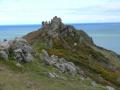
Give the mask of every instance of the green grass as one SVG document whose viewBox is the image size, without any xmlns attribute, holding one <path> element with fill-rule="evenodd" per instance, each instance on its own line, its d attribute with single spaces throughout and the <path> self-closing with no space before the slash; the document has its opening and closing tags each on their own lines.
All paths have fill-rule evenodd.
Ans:
<svg viewBox="0 0 120 90">
<path fill-rule="evenodd" d="M 23 68 L 19 68 L 15 66 L 16 62 L 15 62 L 11 60 L 7 62 L 0 60 L 0 70 L 1 68 L 0 75 L 0 90 L 106 90 L 106 88 L 104 86 L 98 85 L 95 87 L 94 88 L 91 84 L 92 80 L 88 79 L 85 79 L 84 81 L 80 79 L 80 76 L 73 77 L 68 75 L 67 73 L 63 73 L 63 74 L 59 72 L 58 71 L 57 69 L 50 66 L 48 66 L 41 62 L 42 61 L 34 60 L 34 61 L 30 63 L 22 64 L 23 66 Z M 63 77 L 64 77 L 64 79 L 54 78 L 49 78 L 46 73 L 48 72 L 55 72 L 59 75 Z"/>
<path fill-rule="evenodd" d="M 11 60 L 10 60 L 7 62 L 0 60 L 0 66 L 2 66 L 5 68 L 5 72 L 3 69 L 2 73 L 0 70 L 0 90 L 8 90 L 9 87 L 9 90 L 106 90 L 105 86 L 103 86 L 99 84 L 95 87 L 94 88 L 91 84 L 92 80 L 90 79 L 81 80 L 81 76 L 79 76 L 73 77 L 66 73 L 60 73 L 57 69 L 50 66 L 45 65 L 42 61 L 38 60 L 33 60 L 32 62 L 28 63 L 22 63 L 22 68 L 16 66 L 16 63 L 18 63 L 14 61 L 12 55 L 12 51 L 10 56 L 9 56 Z M 61 46 L 62 45 L 60 42 L 56 41 L 54 41 L 55 44 L 53 48 L 49 49 L 45 43 L 35 43 L 33 46 L 34 49 L 35 47 L 36 52 L 41 53 L 42 49 L 46 49 L 51 56 L 52 54 L 56 55 L 59 57 L 63 57 L 70 61 L 74 63 L 81 68 L 86 71 L 86 74 L 91 77 L 97 81 L 98 81 L 97 74 L 101 74 L 104 76 L 102 77 L 107 77 L 108 80 L 115 79 L 114 76 L 115 74 L 112 75 L 112 77 L 111 77 L 111 73 L 104 68 L 104 66 L 100 66 L 103 64 L 98 62 L 94 59 L 98 59 L 98 56 L 101 56 L 101 54 L 94 51 L 90 48 L 86 46 L 81 46 L 81 48 L 77 47 L 78 48 L 76 52 L 74 52 L 71 50 L 66 49 Z M 48 72 L 54 72 L 61 76 L 62 77 L 64 77 L 64 79 L 54 78 L 49 78 L 47 75 Z M 93 54 L 94 56 L 95 57 L 91 59 L 92 65 L 91 64 L 88 56 L 90 55 L 88 54 Z M 109 74 L 110 76 L 110 77 L 108 76 Z M 87 49 L 84 49 L 85 48 Z"/>
<path fill-rule="evenodd" d="M 80 67 L 88 71 L 86 73 L 89 75 L 98 82 L 104 84 L 110 84 L 110 82 L 113 84 L 118 86 L 119 88 L 119 82 L 116 81 L 119 76 L 119 72 L 114 72 L 109 69 L 107 65 L 106 67 L 106 63 L 110 64 L 107 61 L 106 57 L 105 59 L 104 57 L 101 53 L 93 51 L 92 49 L 88 48 L 88 50 L 86 51 L 82 51 L 82 53 L 78 51 L 77 52 L 73 52 L 69 50 L 63 49 L 58 49 L 52 48 L 54 49 L 48 49 L 48 53 L 52 55 L 52 54 L 57 55 L 57 56 L 66 58 L 67 60 L 72 62 L 79 66 Z M 100 75 L 102 76 L 104 80 L 102 81 L 95 76 Z M 91 58 L 89 58 L 89 52 L 92 55 L 94 56 Z M 93 73 L 95 74 L 90 74 Z M 103 58 L 101 58 L 102 56 Z M 103 61 L 101 60 L 103 59 Z"/>
</svg>

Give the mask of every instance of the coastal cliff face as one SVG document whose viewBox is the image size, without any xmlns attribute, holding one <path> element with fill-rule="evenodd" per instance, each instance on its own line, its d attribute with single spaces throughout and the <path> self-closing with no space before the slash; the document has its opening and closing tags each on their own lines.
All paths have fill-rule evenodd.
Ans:
<svg viewBox="0 0 120 90">
<path fill-rule="evenodd" d="M 120 88 L 120 56 L 113 52 L 102 48 L 95 45 L 91 37 L 88 36 L 84 31 L 75 29 L 73 26 L 63 24 L 61 19 L 56 16 L 49 22 L 42 22 L 42 27 L 38 30 L 30 33 L 23 37 L 33 46 L 34 49 L 35 47 L 36 52 L 41 53 L 43 53 L 48 52 L 47 59 L 45 57 L 47 56 L 43 55 L 41 57 L 43 58 L 40 58 L 44 60 L 47 62 L 48 57 L 49 59 L 48 55 L 51 56 L 53 55 L 58 57 L 59 58 L 64 58 L 66 62 L 70 62 L 74 63 L 71 65 L 76 66 L 84 72 L 84 76 L 87 76 L 95 80 L 95 81 L 104 85 L 109 85 L 114 87 L 118 89 Z M 56 60 L 55 62 L 50 56 L 50 59 L 54 61 L 52 62 L 55 63 L 57 62 L 59 64 Z M 52 64 L 52 66 L 55 66 L 56 64 Z M 58 66 L 55 67 L 59 68 Z M 74 69 L 73 69 L 74 71 L 76 70 Z M 44 49 L 45 51 L 42 50 Z M 71 68 L 73 68 L 72 66 Z M 60 59 L 59 60 L 60 62 Z"/>
</svg>

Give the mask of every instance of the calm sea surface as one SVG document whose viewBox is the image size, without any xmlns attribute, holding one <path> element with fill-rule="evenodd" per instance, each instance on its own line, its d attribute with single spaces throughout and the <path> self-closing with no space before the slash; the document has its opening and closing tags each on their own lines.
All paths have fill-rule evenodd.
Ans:
<svg viewBox="0 0 120 90">
<path fill-rule="evenodd" d="M 110 50 L 112 50 L 120 54 L 120 23 L 92 23 L 90 24 L 71 24 L 76 27 L 75 28 L 84 30 L 86 32 L 92 37 L 94 41 L 97 45 L 101 46 Z M 39 25 L 20 25 L 16 26 L 0 26 L 0 40 L 7 39 L 12 39 L 16 37 L 20 37 L 25 35 L 30 32 L 36 30 L 42 26 Z"/>
</svg>

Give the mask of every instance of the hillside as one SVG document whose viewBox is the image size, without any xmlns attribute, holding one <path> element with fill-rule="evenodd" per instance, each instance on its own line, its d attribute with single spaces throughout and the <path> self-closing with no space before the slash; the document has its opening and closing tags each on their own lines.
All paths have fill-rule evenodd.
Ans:
<svg viewBox="0 0 120 90">
<path fill-rule="evenodd" d="M 68 66 L 70 68 L 65 68 L 65 70 L 71 70 L 68 72 L 69 71 L 65 71 L 64 74 L 61 70 L 49 65 L 43 61 L 39 57 L 39 53 L 35 52 L 25 39 L 21 38 L 16 38 L 13 40 L 9 40 L 11 41 L 4 40 L 4 41 L 0 43 L 0 90 L 81 90 L 107 90 L 107 87 L 105 86 L 98 84 L 90 78 L 88 77 L 85 78 L 83 75 L 80 75 L 76 73 L 76 67 L 74 64 L 67 61 L 62 62 L 64 67 L 64 64 Z M 52 60 L 52 59 L 56 60 L 55 56 L 49 57 L 46 51 L 44 50 L 42 50 L 41 57 L 45 58 L 46 57 Z M 63 61 L 62 57 L 60 60 Z M 49 60 L 48 63 L 50 63 Z M 108 88 L 112 88 L 110 87 L 108 87 Z"/>
<path fill-rule="evenodd" d="M 120 71 L 120 56 L 115 53 L 111 51 L 109 51 L 100 47 L 96 46 L 92 40 L 92 38 L 87 35 L 84 31 L 75 29 L 73 26 L 63 24 L 61 19 L 55 16 L 51 21 L 47 22 L 42 22 L 42 27 L 38 30 L 34 32 L 32 32 L 25 36 L 25 39 L 35 48 L 37 52 L 41 53 L 42 49 L 45 49 L 48 53 L 50 55 L 56 55 L 56 56 L 65 58 L 68 61 L 72 62 L 76 65 L 81 69 L 83 70 L 85 75 L 90 77 L 96 81 L 96 82 L 101 83 L 104 85 L 109 85 L 118 88 L 120 88 L 120 75 L 119 77 Z"/>
<path fill-rule="evenodd" d="M 72 26 L 63 24 L 61 19 L 56 16 L 48 22 L 42 22 L 42 26 L 39 30 L 29 33 L 25 36 L 22 38 L 16 38 L 13 40 L 5 40 L 1 42 L 0 43 L 0 90 L 119 90 L 120 88 L 120 56 L 114 52 L 105 49 L 101 47 L 95 45 L 91 37 L 88 35 L 82 30 L 78 30 L 76 29 Z"/>
</svg>

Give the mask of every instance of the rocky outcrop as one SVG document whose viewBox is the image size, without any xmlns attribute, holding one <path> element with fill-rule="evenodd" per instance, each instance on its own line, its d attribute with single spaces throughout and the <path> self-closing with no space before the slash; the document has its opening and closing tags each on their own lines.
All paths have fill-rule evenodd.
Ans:
<svg viewBox="0 0 120 90">
<path fill-rule="evenodd" d="M 67 72 L 72 75 L 74 76 L 79 72 L 79 68 L 72 63 L 73 62 L 68 62 L 66 59 L 62 58 L 58 58 L 58 56 L 53 55 L 49 56 L 47 52 L 48 51 L 42 50 L 42 53 L 40 55 L 41 60 L 42 60 L 48 65 L 53 66 L 57 68 L 61 71 L 63 72 Z"/>
<path fill-rule="evenodd" d="M 18 62 L 29 62 L 33 60 L 33 52 L 34 52 L 32 48 L 33 47 L 30 47 L 28 43 L 25 39 L 21 38 L 16 38 L 13 40 L 7 41 L 7 40 L 0 43 L 0 58 L 7 61 L 8 60 L 10 60 L 8 59 L 12 57 L 13 58 Z"/>
<path fill-rule="evenodd" d="M 74 46 L 78 46 L 83 43 L 92 44 L 93 44 L 93 42 L 91 38 L 91 37 L 88 36 L 85 32 L 81 30 L 77 30 L 72 26 L 63 24 L 61 18 L 60 18 L 56 16 L 52 18 L 50 22 L 42 22 L 42 27 L 41 25 L 42 29 L 41 27 L 38 31 L 32 32 L 26 35 L 24 38 L 26 38 L 27 41 L 32 44 L 36 42 L 37 42 L 37 40 L 47 43 L 48 47 L 52 48 L 53 47 L 55 46 L 55 41 L 57 40 L 61 41 L 63 47 L 66 48 L 73 48 Z M 71 42 L 66 42 L 67 39 L 71 39 Z M 71 38 L 67 38 L 69 37 L 71 37 Z M 72 38 L 75 38 L 73 39 Z"/>
</svg>

